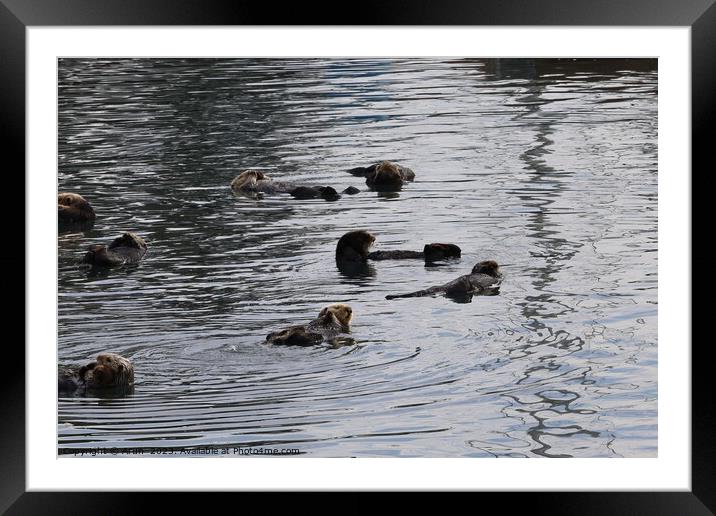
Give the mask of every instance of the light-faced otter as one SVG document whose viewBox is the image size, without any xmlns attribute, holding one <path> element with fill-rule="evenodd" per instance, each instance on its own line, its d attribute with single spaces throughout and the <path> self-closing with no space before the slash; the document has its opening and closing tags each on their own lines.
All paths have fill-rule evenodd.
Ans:
<svg viewBox="0 0 716 516">
<path fill-rule="evenodd" d="M 129 264 L 138 263 L 144 256 L 147 250 L 147 246 L 144 240 L 135 234 L 130 232 L 125 232 L 124 234 L 113 241 L 108 246 L 104 245 L 90 245 L 81 263 L 89 264 L 100 267 L 111 267 Z"/>
<path fill-rule="evenodd" d="M 58 372 L 58 392 L 63 393 L 72 393 L 77 391 L 96 390 L 125 390 L 132 387 L 134 383 L 134 367 L 129 360 L 119 355 L 111 353 L 104 353 L 97 356 L 96 360 L 81 367 L 59 367 Z"/>
<path fill-rule="evenodd" d="M 290 182 L 276 181 L 272 180 L 268 175 L 260 171 L 254 170 L 246 170 L 237 176 L 231 183 L 231 187 L 234 192 L 252 195 L 265 194 L 274 194 L 287 193 L 298 199 L 305 199 L 322 198 L 326 200 L 336 200 L 341 197 L 334 188 L 329 186 L 323 186 L 303 185 Z"/>
<path fill-rule="evenodd" d="M 397 250 L 368 252 L 375 241 L 375 237 L 370 233 L 364 230 L 357 230 L 346 233 L 340 238 L 336 247 L 336 262 L 364 262 L 368 260 L 413 259 L 424 259 L 427 263 L 452 258 L 459 258 L 461 254 L 461 248 L 453 244 L 436 243 L 426 244 L 422 251 L 415 251 Z"/>
<path fill-rule="evenodd" d="M 94 222 L 96 216 L 94 210 L 88 201 L 80 195 L 75 193 L 62 192 L 58 194 L 58 221 L 60 225 L 77 224 L 85 224 Z"/>
<path fill-rule="evenodd" d="M 435 286 L 419 291 L 406 294 L 392 295 L 387 295 L 385 299 L 388 299 L 429 296 L 441 294 L 451 298 L 468 301 L 473 294 L 495 294 L 499 292 L 499 285 L 502 279 L 502 275 L 497 262 L 490 260 L 477 263 L 473 268 L 470 274 L 464 275 L 443 285 Z"/>
<path fill-rule="evenodd" d="M 348 170 L 349 173 L 366 178 L 366 184 L 373 189 L 399 189 L 406 182 L 412 182 L 415 178 L 415 173 L 410 169 L 389 161 L 385 161 L 366 167 L 358 167 Z"/>
<path fill-rule="evenodd" d="M 285 345 L 308 346 L 318 344 L 324 341 L 332 342 L 343 334 L 349 333 L 353 314 L 352 308 L 345 304 L 332 304 L 323 308 L 317 318 L 304 325 L 292 326 L 286 329 L 270 333 L 266 339 L 266 343 Z"/>
</svg>

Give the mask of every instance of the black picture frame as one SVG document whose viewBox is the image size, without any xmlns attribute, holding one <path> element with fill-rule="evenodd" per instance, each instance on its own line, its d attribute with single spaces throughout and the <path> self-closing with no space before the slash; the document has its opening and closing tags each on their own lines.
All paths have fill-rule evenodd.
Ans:
<svg viewBox="0 0 716 516">
<path fill-rule="evenodd" d="M 15 195 L 15 213 L 24 213 L 25 127 L 25 29 L 30 26 L 145 25 L 378 25 L 653 26 L 687 26 L 691 28 L 692 118 L 692 193 L 694 170 L 706 164 L 711 124 L 715 114 L 714 93 L 716 89 L 716 0 L 462 0 L 381 2 L 369 0 L 352 9 L 327 8 L 319 4 L 301 4 L 300 9 L 281 9 L 267 2 L 185 0 L 0 0 L 0 124 L 4 177 L 10 192 L 23 192 L 22 196 Z M 556 514 L 713 514 L 716 509 L 716 458 L 713 389 L 709 381 L 709 346 L 692 346 L 692 490 L 687 492 L 585 492 L 475 493 L 482 497 L 509 497 L 509 509 Z M 25 492 L 25 352 L 16 341 L 6 340 L 3 351 L 12 367 L 4 367 L 4 423 L 0 428 L 0 459 L 4 476 L 0 485 L 0 510 L 12 514 L 56 513 L 87 514 L 131 514 L 148 509 L 148 498 L 160 498 L 165 510 L 185 503 L 185 496 L 176 493 L 160 494 Z M 1 253 L 0 262 L 11 275 L 13 301 L 6 309 L 7 321 L 24 319 L 25 304 L 13 297 L 19 293 L 25 300 L 25 282 L 21 287 L 19 269 L 27 273 L 25 251 L 17 251 L 25 240 L 25 225 L 6 219 L 5 232 L 16 251 Z"/>
</svg>

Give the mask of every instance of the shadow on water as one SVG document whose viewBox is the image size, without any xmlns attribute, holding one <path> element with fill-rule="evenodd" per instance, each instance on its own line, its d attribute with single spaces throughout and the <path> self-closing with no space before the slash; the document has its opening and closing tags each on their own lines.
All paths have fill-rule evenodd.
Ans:
<svg viewBox="0 0 716 516">
<path fill-rule="evenodd" d="M 336 265 L 341 275 L 347 278 L 372 278 L 376 276 L 376 270 L 373 264 L 366 262 L 360 262 L 336 260 Z"/>
</svg>

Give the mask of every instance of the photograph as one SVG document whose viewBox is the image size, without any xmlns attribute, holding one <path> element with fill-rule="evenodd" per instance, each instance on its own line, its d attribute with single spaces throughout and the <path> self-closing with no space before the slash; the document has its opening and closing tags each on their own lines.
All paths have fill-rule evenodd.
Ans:
<svg viewBox="0 0 716 516">
<path fill-rule="evenodd" d="M 225 457 L 372 458 L 659 458 L 658 406 L 659 59 L 650 57 L 465 57 L 58 57 L 57 62 L 57 456 L 64 460 Z"/>
</svg>

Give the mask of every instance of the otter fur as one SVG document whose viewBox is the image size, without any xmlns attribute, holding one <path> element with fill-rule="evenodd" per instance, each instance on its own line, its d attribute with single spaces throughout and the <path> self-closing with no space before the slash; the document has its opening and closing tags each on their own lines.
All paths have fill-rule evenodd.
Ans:
<svg viewBox="0 0 716 516">
<path fill-rule="evenodd" d="M 58 371 L 58 390 L 65 393 L 86 390 L 126 389 L 132 387 L 134 383 L 134 367 L 129 360 L 119 355 L 111 353 L 104 353 L 97 356 L 96 360 L 81 367 L 60 367 Z"/>
<path fill-rule="evenodd" d="M 113 241 L 108 245 L 93 245 L 89 247 L 87 252 L 82 260 L 83 263 L 101 267 L 113 267 L 128 264 L 138 263 L 144 256 L 147 250 L 147 245 L 143 239 L 135 234 L 130 232 L 125 232 L 124 234 Z"/>
<path fill-rule="evenodd" d="M 366 177 L 366 184 L 373 189 L 399 189 L 404 183 L 414 181 L 415 177 L 415 173 L 410 169 L 389 161 L 384 161 L 367 167 L 356 167 L 347 171 L 353 175 Z"/>
<path fill-rule="evenodd" d="M 364 262 L 368 260 L 369 250 L 375 240 L 375 236 L 364 230 L 355 230 L 347 233 L 342 236 L 337 243 L 335 257 L 338 262 Z"/>
<path fill-rule="evenodd" d="M 433 262 L 451 258 L 458 258 L 462 255 L 460 247 L 454 244 L 434 243 L 424 245 L 423 251 L 409 251 L 403 250 L 381 251 L 375 251 L 368 254 L 368 259 L 375 260 L 404 259 L 423 259 L 427 262 Z"/>
<path fill-rule="evenodd" d="M 308 346 L 318 344 L 325 340 L 331 342 L 341 335 L 350 332 L 350 325 L 353 315 L 352 308 L 345 304 L 333 304 L 324 307 L 316 318 L 305 325 L 292 326 L 286 329 L 270 333 L 266 339 L 266 343 L 285 345 Z"/>
<path fill-rule="evenodd" d="M 94 222 L 96 216 L 94 210 L 88 201 L 79 194 L 66 192 L 58 193 L 58 220 L 59 224 L 77 224 Z"/>
<path fill-rule="evenodd" d="M 341 262 L 364 262 L 368 260 L 413 259 L 424 259 L 427 263 L 452 258 L 459 258 L 462 250 L 457 245 L 451 244 L 436 243 L 426 244 L 422 251 L 393 250 L 368 252 L 376 239 L 372 234 L 364 230 L 357 230 L 346 233 L 340 238 L 336 247 L 336 261 Z"/>
<path fill-rule="evenodd" d="M 332 187 L 328 186 L 321 186 L 303 185 L 291 182 L 275 181 L 270 178 L 267 174 L 257 170 L 246 170 L 237 176 L 231 183 L 231 187 L 234 192 L 253 195 L 264 194 L 274 194 L 287 193 L 298 199 L 305 199 L 322 198 L 326 200 L 336 200 L 340 198 L 340 194 Z"/>
<path fill-rule="evenodd" d="M 473 268 L 470 274 L 464 275 L 443 285 L 435 286 L 422 290 L 406 294 L 392 295 L 385 296 L 388 299 L 429 296 L 440 294 L 453 298 L 464 298 L 473 294 L 493 294 L 497 292 L 502 276 L 497 262 L 490 260 L 477 263 Z"/>
</svg>

